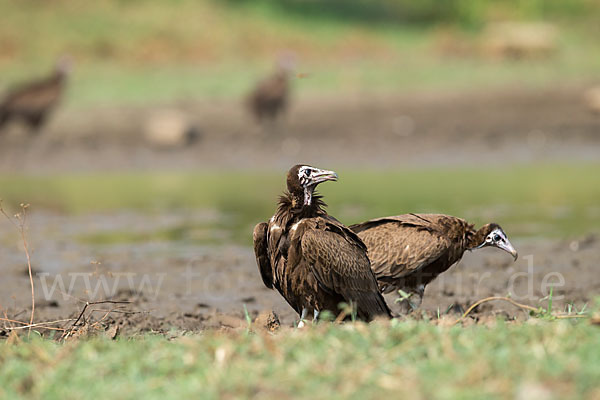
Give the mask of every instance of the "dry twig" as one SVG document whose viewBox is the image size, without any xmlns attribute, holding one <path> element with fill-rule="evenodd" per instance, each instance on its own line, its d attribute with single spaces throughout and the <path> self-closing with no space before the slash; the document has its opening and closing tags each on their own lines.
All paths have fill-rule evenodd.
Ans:
<svg viewBox="0 0 600 400">
<path fill-rule="evenodd" d="M 70 295 L 69 296 L 85 304 L 81 311 L 76 319 L 71 318 L 37 323 L 33 324 L 35 312 L 35 292 L 31 262 L 26 233 L 28 204 L 21 204 L 21 212 L 14 215 L 14 217 L 9 216 L 2 206 L 2 201 L 0 198 L 0 214 L 4 215 L 15 228 L 19 231 L 23 245 L 27 260 L 28 269 L 31 291 L 32 308 L 29 323 L 13 319 L 9 319 L 4 311 L 4 318 L 0 318 L 0 321 L 9 322 L 11 326 L 4 326 L 6 330 L 14 331 L 24 329 L 28 329 L 28 336 L 34 327 L 43 327 L 44 329 L 64 331 L 60 339 L 65 339 L 71 335 L 83 317 L 85 321 L 84 315 L 89 306 L 101 304 L 130 304 L 130 301 L 119 301 L 107 300 L 90 302 L 82 300 Z M 140 313 L 135 311 L 121 310 L 118 306 L 112 309 L 94 309 L 90 311 L 90 314 L 94 312 L 105 312 L 102 318 L 93 325 L 95 326 L 104 320 L 113 312 L 128 314 Z M 68 328 L 64 328 L 48 326 L 69 321 L 74 321 L 72 325 Z M 12 324 L 19 324 L 20 326 L 12 326 Z"/>
<path fill-rule="evenodd" d="M 89 306 L 93 305 L 104 304 L 130 304 L 130 301 L 124 301 L 102 300 L 104 301 L 86 302 L 80 313 L 73 323 L 69 329 L 65 330 L 61 338 L 62 340 L 66 339 L 73 334 L 77 325 L 84 317 L 85 312 Z M 109 312 L 102 319 L 106 318 L 107 315 L 111 313 Z M 107 311 L 106 309 L 101 311 Z"/>
<path fill-rule="evenodd" d="M 540 309 L 525 304 L 519 303 L 508 297 L 498 296 L 492 296 L 480 300 L 476 302 L 467 309 L 462 316 L 453 323 L 454 326 L 466 318 L 475 308 L 484 303 L 492 301 L 505 301 L 510 303 L 519 308 L 533 312 L 537 313 L 540 312 Z M 552 314 L 552 317 L 559 319 L 580 318 L 588 318 L 584 315 L 557 314 L 559 315 Z"/>
<path fill-rule="evenodd" d="M 0 212 L 19 230 L 27 260 L 29 278 L 30 280 L 32 304 L 32 308 L 31 312 L 29 326 L 30 324 L 28 335 L 30 334 L 33 323 L 35 310 L 35 294 L 31 263 L 30 254 L 28 248 L 28 244 L 25 231 L 26 225 L 27 216 L 26 211 L 30 204 L 20 204 L 21 208 L 21 213 L 16 214 L 14 217 L 19 223 L 17 224 L 5 211 L 2 206 L 2 201 L 0 198 Z"/>
<path fill-rule="evenodd" d="M 506 301 L 520 308 L 535 312 L 539 311 L 537 308 L 527 305 L 519 303 L 507 297 L 499 296 L 492 296 L 494 297 L 489 297 L 482 299 L 478 301 L 472 305 L 464 312 L 462 316 L 453 323 L 453 325 L 457 324 L 466 318 L 475 308 L 484 303 L 497 300 Z"/>
<path fill-rule="evenodd" d="M 30 328 L 37 327 L 42 327 L 45 329 L 54 330 L 65 331 L 65 328 L 60 328 L 48 326 L 46 325 L 51 325 L 74 320 L 71 318 L 68 319 L 64 319 L 52 321 L 36 323 L 34 324 L 26 324 L 22 326 L 16 327 L 6 328 L 9 330 L 32 329 Z M 23 324 L 23 322 L 17 321 L 13 321 L 18 323 Z"/>
</svg>

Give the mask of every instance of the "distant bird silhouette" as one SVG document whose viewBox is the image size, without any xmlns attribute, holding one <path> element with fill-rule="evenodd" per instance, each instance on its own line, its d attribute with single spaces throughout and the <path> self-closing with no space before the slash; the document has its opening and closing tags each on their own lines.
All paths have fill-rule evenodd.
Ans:
<svg viewBox="0 0 600 400">
<path fill-rule="evenodd" d="M 324 309 L 337 316 L 339 303 L 354 304 L 357 318 L 368 321 L 378 316 L 390 317 L 390 312 L 378 290 L 376 278 L 371 269 L 365 246 L 357 235 L 334 218 L 328 215 L 321 197 L 314 193 L 316 186 L 323 182 L 338 179 L 333 171 L 322 170 L 306 165 L 296 165 L 289 170 L 287 177 L 287 192 L 280 197 L 278 209 L 270 221 L 257 224 L 253 233 L 254 249 L 259 270 L 264 283 L 268 288 L 276 289 L 300 316 L 301 322 L 309 312 L 315 319 Z"/>
<path fill-rule="evenodd" d="M 294 62 L 292 57 L 290 55 L 280 58 L 274 72 L 259 82 L 251 92 L 247 98 L 247 105 L 251 113 L 259 123 L 268 122 L 272 122 L 278 118 L 286 109 L 288 105 L 290 93 L 290 76 L 294 66 Z"/>
<path fill-rule="evenodd" d="M 38 132 L 43 126 L 46 121 L 48 116 L 57 105 L 62 97 L 67 79 L 70 72 L 71 66 L 70 60 L 66 58 L 61 58 L 57 63 L 53 72 L 48 76 L 44 78 L 23 84 L 14 88 L 8 92 L 0 103 L 0 129 L 7 123 L 12 120 L 19 120 L 26 124 L 33 133 Z"/>
<path fill-rule="evenodd" d="M 476 231 L 473 225 L 460 218 L 441 214 L 406 214 L 395 216 L 373 219 L 350 227 L 364 242 L 367 246 L 372 268 L 376 276 L 382 293 L 387 294 L 388 305 L 396 314 L 403 314 L 420 305 L 426 285 L 461 259 L 465 251 L 488 247 L 496 247 L 509 253 L 516 259 L 517 253 L 500 226 L 494 223 L 486 224 Z M 403 291 L 408 298 L 403 298 L 399 291 Z"/>
</svg>

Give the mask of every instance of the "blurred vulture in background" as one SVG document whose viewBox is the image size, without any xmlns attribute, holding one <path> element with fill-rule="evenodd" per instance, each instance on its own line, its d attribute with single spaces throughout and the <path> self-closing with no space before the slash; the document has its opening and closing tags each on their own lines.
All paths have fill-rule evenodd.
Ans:
<svg viewBox="0 0 600 400">
<path fill-rule="evenodd" d="M 487 224 L 477 230 L 465 220 L 456 217 L 440 214 L 406 214 L 402 215 L 373 219 L 350 227 L 366 244 L 372 268 L 377 277 L 380 288 L 394 314 L 402 314 L 418 307 L 421 303 L 426 285 L 461 259 L 465 251 L 488 247 L 496 247 L 510 253 L 516 261 L 517 253 L 500 226 L 494 223 Z"/>
<path fill-rule="evenodd" d="M 31 132 L 36 133 L 42 128 L 52 110 L 57 106 L 62 96 L 65 89 L 67 79 L 71 69 L 71 63 L 68 58 L 64 57 L 58 61 L 54 70 L 50 75 L 42 79 L 29 82 L 8 91 L 4 98 L 0 103 L 0 129 L 11 120 L 19 120 L 28 126 Z"/>
<path fill-rule="evenodd" d="M 256 119 L 260 123 L 275 121 L 286 109 L 288 104 L 290 91 L 290 79 L 295 63 L 294 58 L 290 53 L 281 57 L 271 75 L 258 82 L 247 98 L 247 105 L 251 113 Z"/>
<path fill-rule="evenodd" d="M 280 197 L 278 209 L 269 222 L 256 225 L 253 235 L 255 253 L 260 273 L 264 283 L 269 288 L 276 289 L 300 316 L 300 327 L 309 312 L 315 321 L 321 311 L 325 310 L 338 316 L 340 303 L 352 304 L 356 317 L 368 322 L 377 316 L 389 317 L 390 313 L 378 288 L 376 278 L 371 269 L 365 246 L 355 233 L 327 214 L 320 196 L 314 193 L 316 186 L 325 181 L 337 180 L 337 175 L 332 171 L 322 170 L 306 165 L 296 165 L 290 169 L 287 175 L 287 191 Z"/>
</svg>

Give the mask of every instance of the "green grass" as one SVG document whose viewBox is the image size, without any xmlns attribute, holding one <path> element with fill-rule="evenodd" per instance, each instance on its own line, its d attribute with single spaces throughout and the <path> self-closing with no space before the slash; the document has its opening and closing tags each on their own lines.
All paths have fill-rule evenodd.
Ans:
<svg viewBox="0 0 600 400">
<path fill-rule="evenodd" d="M 600 198 L 600 187 L 590 181 L 600 168 L 599 164 L 563 165 L 546 165 L 479 168 L 410 168 L 394 171 L 359 170 L 339 170 L 340 182 L 321 184 L 320 189 L 330 207 L 329 212 L 348 224 L 380 216 L 412 212 L 437 212 L 461 216 L 478 225 L 493 221 L 501 224 L 511 236 L 572 237 L 598 231 L 600 212 L 596 199 Z M 266 220 L 275 212 L 277 196 L 285 189 L 283 173 L 253 171 L 243 172 L 215 172 L 126 173 L 69 174 L 56 176 L 0 176 L 0 196 L 11 211 L 17 210 L 20 203 L 30 203 L 33 211 L 47 209 L 69 214 L 131 210 L 150 213 L 184 212 L 195 209 L 208 209 L 220 211 L 223 216 L 215 228 L 227 229 L 232 238 L 243 243 L 249 243 L 251 229 L 255 223 Z M 88 237 L 83 239 L 106 243 L 129 238 L 133 242 L 147 239 L 134 233 L 116 232 L 114 237 Z M 156 233 L 158 239 L 171 240 L 182 238 L 193 227 L 183 226 Z"/>
<path fill-rule="evenodd" d="M 535 324 L 508 325 L 500 321 L 493 327 L 439 327 L 426 322 L 384 322 L 367 325 L 361 323 L 338 326 L 325 323 L 302 331 L 285 330 L 274 335 L 210 332 L 169 341 L 162 337 L 145 336 L 128 340 L 94 340 L 63 344 L 38 339 L 15 345 L 0 344 L 0 398 L 85 399 L 109 398 L 114 399 L 142 398 L 149 399 L 180 398 L 321 398 L 325 399 L 402 397 L 437 399 L 516 398 L 535 398 L 531 388 L 545 391 L 558 398 L 597 398 L 600 388 L 600 331 L 586 321 L 575 322 L 535 320 Z"/>
</svg>

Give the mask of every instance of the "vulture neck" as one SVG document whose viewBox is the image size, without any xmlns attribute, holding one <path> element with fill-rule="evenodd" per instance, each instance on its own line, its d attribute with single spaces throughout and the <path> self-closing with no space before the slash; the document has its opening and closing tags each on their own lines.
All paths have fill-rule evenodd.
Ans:
<svg viewBox="0 0 600 400">
<path fill-rule="evenodd" d="M 283 68 L 278 68 L 276 72 L 275 73 L 276 78 L 281 81 L 287 81 L 289 77 L 289 75 L 288 70 L 287 70 Z"/>
<path fill-rule="evenodd" d="M 465 234 L 466 242 L 466 249 L 471 250 L 478 248 L 483 242 L 484 244 L 486 234 L 485 230 L 485 226 L 476 231 L 473 226 L 474 225 L 470 225 L 467 229 L 466 236 Z"/>
<path fill-rule="evenodd" d="M 63 67 L 57 66 L 54 70 L 51 76 L 51 80 L 55 81 L 56 82 L 62 82 L 66 80 L 69 76 L 70 73 L 68 69 Z"/>
<path fill-rule="evenodd" d="M 295 194 L 295 193 L 286 192 L 279 198 L 279 206 L 275 217 L 283 227 L 292 221 L 297 221 L 304 218 L 308 218 L 326 215 L 324 208 L 326 205 L 322 200 L 321 196 L 315 193 L 313 193 L 310 200 L 310 204 L 305 204 L 305 197 L 304 193 Z"/>
<path fill-rule="evenodd" d="M 60 82 L 62 82 L 66 80 L 68 75 L 69 74 L 65 71 L 59 70 L 54 73 L 54 80 Z"/>
</svg>

